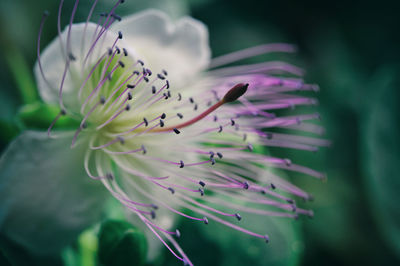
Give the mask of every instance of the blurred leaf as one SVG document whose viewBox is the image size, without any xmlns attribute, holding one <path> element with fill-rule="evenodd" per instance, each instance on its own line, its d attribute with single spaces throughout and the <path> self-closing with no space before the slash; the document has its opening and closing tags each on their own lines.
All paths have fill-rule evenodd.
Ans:
<svg viewBox="0 0 400 266">
<path fill-rule="evenodd" d="M 10 261 L 6 258 L 5 254 L 3 254 L 3 253 L 0 249 L 0 265 L 7 266 L 11 266 L 11 265 Z"/>
<path fill-rule="evenodd" d="M 19 134 L 20 130 L 17 125 L 11 122 L 7 121 L 0 120 L 0 129 L 1 127 L 0 134 L 0 152 L 4 149 L 11 140 Z"/>
<path fill-rule="evenodd" d="M 17 117 L 24 126 L 28 128 L 43 129 L 47 129 L 55 118 L 60 112 L 60 108 L 56 106 L 50 105 L 40 102 L 36 102 L 24 106 L 18 111 Z M 60 117 L 55 126 L 55 129 L 71 129 L 76 128 L 80 125 L 78 121 L 73 119 L 67 115 L 65 115 Z"/>
<path fill-rule="evenodd" d="M 19 90 L 21 99 L 23 103 L 27 104 L 32 103 L 38 100 L 39 98 L 32 75 L 32 72 L 26 61 L 23 56 L 20 52 L 14 49 L 8 49 L 9 51 L 4 54 L 8 64 L 10 72 L 11 72 L 14 78 L 14 82 Z"/>
<path fill-rule="evenodd" d="M 98 254 L 100 262 L 104 265 L 111 266 L 139 265 L 143 265 L 145 261 L 147 252 L 147 246 L 146 239 L 143 233 L 129 223 L 122 221 L 108 220 L 102 224 L 99 235 L 99 249 Z"/>
<path fill-rule="evenodd" d="M 230 265 L 267 265 L 271 266 L 276 265 L 298 265 L 302 256 L 304 246 L 300 229 L 300 221 L 296 221 L 288 218 L 264 217 L 257 215 L 249 215 L 241 212 L 242 218 L 240 222 L 233 220 L 229 222 L 251 229 L 259 233 L 267 233 L 270 238 L 270 242 L 266 244 L 264 239 L 256 238 L 232 229 L 210 219 L 208 225 L 197 222 L 192 222 L 188 220 L 182 220 L 179 226 L 181 236 L 179 243 L 188 256 L 195 265 L 221 265 L 225 266 Z M 176 258 L 170 254 L 164 254 L 166 261 L 161 265 L 176 265 Z M 166 249 L 165 253 L 169 253 Z"/>
<path fill-rule="evenodd" d="M 79 265 L 90 266 L 95 266 L 96 264 L 96 254 L 98 247 L 98 240 L 96 235 L 93 230 L 89 229 L 84 232 L 79 236 L 78 243 L 79 243 L 81 256 L 80 255 L 81 260 L 81 264 Z"/>
<path fill-rule="evenodd" d="M 11 265 L 16 266 L 62 266 L 63 264 L 61 259 L 58 255 L 48 256 L 36 256 L 28 252 L 23 248 L 0 234 L 0 265 L 3 266 Z"/>
<path fill-rule="evenodd" d="M 377 93 L 377 97 L 372 98 L 376 101 L 370 106 L 368 115 L 366 116 L 363 133 L 363 141 L 364 147 L 361 155 L 363 160 L 365 173 L 365 179 L 368 186 L 368 193 L 370 202 L 372 206 L 375 219 L 386 240 L 397 254 L 400 258 L 400 210 L 398 203 L 400 200 L 400 181 L 397 167 L 400 165 L 400 123 L 400 106 L 398 102 L 400 98 L 398 79 L 397 83 L 381 88 Z M 393 77 L 395 77 L 394 73 L 389 70 L 389 74 L 391 72 Z"/>
</svg>

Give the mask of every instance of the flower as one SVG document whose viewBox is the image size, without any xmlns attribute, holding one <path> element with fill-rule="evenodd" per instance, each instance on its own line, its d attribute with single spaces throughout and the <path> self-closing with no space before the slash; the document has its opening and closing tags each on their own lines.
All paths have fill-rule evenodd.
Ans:
<svg viewBox="0 0 400 266">
<path fill-rule="evenodd" d="M 122 19 L 114 12 L 123 1 L 119 0 L 109 13 L 102 13 L 97 24 L 90 22 L 97 0 L 93 5 L 86 22 L 73 24 L 79 0 L 75 2 L 70 21 L 63 32 L 60 28 L 60 15 L 64 4 L 61 0 L 58 19 L 58 37 L 41 53 L 40 38 L 47 13 L 43 17 L 38 40 L 38 59 L 35 70 L 40 95 L 47 104 L 59 104 L 60 112 L 46 132 L 26 131 L 11 143 L 1 160 L 0 196 L 2 208 L 0 215 L 0 228 L 8 237 L 38 253 L 54 252 L 71 242 L 83 229 L 99 220 L 107 197 L 111 195 L 138 217 L 149 230 L 180 260 L 192 264 L 176 241 L 181 232 L 173 229 L 172 216 L 182 216 L 195 222 L 207 223 L 212 220 L 254 237 L 270 241 L 265 232 L 253 232 L 231 221 L 241 219 L 245 213 L 296 218 L 300 215 L 312 216 L 312 211 L 298 208 L 294 198 L 311 199 L 310 195 L 277 175 L 275 168 L 304 173 L 320 179 L 325 178 L 323 174 L 293 163 L 288 159 L 269 156 L 259 151 L 263 147 L 274 146 L 312 151 L 329 143 L 325 140 L 269 130 L 276 128 L 320 134 L 322 128 L 306 121 L 320 118 L 318 114 L 305 114 L 289 116 L 277 116 L 271 111 L 303 105 L 315 105 L 317 100 L 291 92 L 318 90 L 317 85 L 303 83 L 301 69 L 287 63 L 275 62 L 237 66 L 225 66 L 238 60 L 271 52 L 295 52 L 293 45 L 281 44 L 261 45 L 210 60 L 207 28 L 200 22 L 188 17 L 173 23 L 162 11 L 150 10 Z M 63 115 L 79 121 L 76 131 L 57 130 L 57 122 Z M 185 214 L 183 208 L 192 212 Z"/>
</svg>

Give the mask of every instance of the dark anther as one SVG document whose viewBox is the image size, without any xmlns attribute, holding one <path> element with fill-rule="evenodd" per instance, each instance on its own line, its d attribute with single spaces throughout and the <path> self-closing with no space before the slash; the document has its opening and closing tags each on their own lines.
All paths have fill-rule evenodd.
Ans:
<svg viewBox="0 0 400 266">
<path fill-rule="evenodd" d="M 205 187 L 206 184 L 202 181 L 199 181 L 199 184 L 203 187 Z"/>
<path fill-rule="evenodd" d="M 111 16 L 115 19 L 119 21 L 123 20 L 122 19 L 119 15 L 112 13 Z M 120 39 L 122 39 L 122 33 L 120 38 L 119 36 Z M 122 1 L 121 2 L 122 4 Z"/>
<path fill-rule="evenodd" d="M 194 100 L 191 96 L 189 99 L 190 103 L 194 103 Z"/>
<path fill-rule="evenodd" d="M 119 140 L 121 144 L 124 144 L 125 142 L 124 138 L 120 136 L 117 137 L 118 142 Z"/>
<path fill-rule="evenodd" d="M 199 188 L 200 195 L 203 196 L 204 196 L 204 190 L 201 188 Z"/>
<path fill-rule="evenodd" d="M 168 186 L 168 190 L 173 194 L 175 193 L 175 190 L 173 188 L 169 187 Z"/>
<path fill-rule="evenodd" d="M 171 92 L 169 91 L 167 91 L 167 95 L 170 99 L 171 96 Z"/>
<path fill-rule="evenodd" d="M 121 31 L 119 31 L 118 34 L 118 38 L 121 39 L 123 38 L 123 35 Z M 114 14 L 113 13 L 113 15 L 114 15 Z"/>
<path fill-rule="evenodd" d="M 261 194 L 266 194 L 266 190 L 261 190 L 261 192 L 260 190 Z"/>
<path fill-rule="evenodd" d="M 167 93 L 163 93 L 164 98 L 167 99 L 168 99 L 168 97 Z"/>
<path fill-rule="evenodd" d="M 247 181 L 246 180 L 243 184 L 244 189 L 248 189 L 249 187 L 249 185 Z"/>
<path fill-rule="evenodd" d="M 229 90 L 225 95 L 223 99 L 224 102 L 231 102 L 235 101 L 240 97 L 246 92 L 249 85 L 250 84 L 247 84 L 239 83 Z"/>
<path fill-rule="evenodd" d="M 232 118 L 231 120 L 231 126 L 234 126 L 235 124 L 235 122 Z"/>
<path fill-rule="evenodd" d="M 112 74 L 110 72 L 107 76 L 107 77 L 110 82 L 112 78 Z"/>
<path fill-rule="evenodd" d="M 126 111 L 129 111 L 130 109 L 130 105 L 128 103 L 125 108 Z"/>
<path fill-rule="evenodd" d="M 177 115 L 181 120 L 183 117 L 184 116 L 180 113 L 177 113 Z"/>
<path fill-rule="evenodd" d="M 143 61 L 139 59 L 140 60 L 137 60 L 138 63 L 143 66 L 144 64 L 144 62 Z"/>
<path fill-rule="evenodd" d="M 286 165 L 287 166 L 291 166 L 291 162 L 292 163 L 290 159 L 284 159 L 284 161 Z"/>
<path fill-rule="evenodd" d="M 118 63 L 123 69 L 125 66 L 125 65 L 122 61 L 118 61 Z"/>
<path fill-rule="evenodd" d="M 127 87 L 128 88 L 132 89 L 135 88 L 135 85 L 128 84 Z"/>
<path fill-rule="evenodd" d="M 206 225 L 209 223 L 207 217 L 203 217 L 203 220 Z"/>
<path fill-rule="evenodd" d="M 143 118 L 143 120 L 145 124 L 146 128 L 148 125 L 148 120 L 145 118 Z"/>
<path fill-rule="evenodd" d="M 168 74 L 167 71 L 163 69 L 162 71 L 165 76 L 169 75 Z"/>
<path fill-rule="evenodd" d="M 157 77 L 162 80 L 166 79 L 165 78 L 163 75 L 159 74 L 157 74 Z"/>
<path fill-rule="evenodd" d="M 70 52 L 68 56 L 71 61 L 75 61 L 76 59 L 76 57 L 71 53 Z"/>
<path fill-rule="evenodd" d="M 166 80 L 166 89 L 169 89 L 170 85 L 168 80 Z"/>
<path fill-rule="evenodd" d="M 179 230 L 177 228 L 175 234 L 177 238 L 180 238 L 181 234 Z"/>
<path fill-rule="evenodd" d="M 108 48 L 108 55 L 111 56 L 113 52 L 111 48 Z"/>
<path fill-rule="evenodd" d="M 183 168 L 184 167 L 184 163 L 181 159 L 180 162 L 180 166 L 178 167 Z"/>
<path fill-rule="evenodd" d="M 264 238 L 267 244 L 268 242 L 269 244 L 269 239 L 268 235 L 265 235 Z"/>
<path fill-rule="evenodd" d="M 88 123 L 84 122 L 81 127 L 82 129 L 86 129 L 87 128 L 87 124 Z"/>
<path fill-rule="evenodd" d="M 247 134 L 245 132 L 243 135 L 243 141 L 246 141 L 247 139 Z"/>
<path fill-rule="evenodd" d="M 235 216 L 239 222 L 242 218 L 241 215 L 239 213 L 235 213 Z"/>
<path fill-rule="evenodd" d="M 154 210 L 151 210 L 150 214 L 152 219 L 155 219 L 156 218 L 156 214 Z"/>
<path fill-rule="evenodd" d="M 145 76 L 142 78 L 146 81 L 144 82 L 149 82 L 149 79 Z"/>
<path fill-rule="evenodd" d="M 125 0 L 120 0 L 120 2 L 121 4 L 125 2 Z"/>
<path fill-rule="evenodd" d="M 292 199 L 287 199 L 286 201 L 291 204 L 294 204 L 294 200 Z"/>
<path fill-rule="evenodd" d="M 160 127 L 164 127 L 164 122 L 161 118 L 160 121 Z"/>
<path fill-rule="evenodd" d="M 219 128 L 218 133 L 221 133 L 223 130 L 223 128 L 220 124 Z"/>
<path fill-rule="evenodd" d="M 216 153 L 219 158 L 222 159 L 223 157 L 223 155 L 219 152 Z"/>
<path fill-rule="evenodd" d="M 217 122 L 218 118 L 215 114 L 213 120 L 215 122 Z"/>
<path fill-rule="evenodd" d="M 61 109 L 60 114 L 62 115 L 66 115 L 66 113 L 67 113 L 65 109 Z"/>
<path fill-rule="evenodd" d="M 152 93 L 155 94 L 156 92 L 156 87 L 154 86 L 152 86 Z"/>
<path fill-rule="evenodd" d="M 99 14 L 101 15 L 100 16 L 104 17 L 108 16 L 108 13 L 104 12 Z"/>
<path fill-rule="evenodd" d="M 119 47 L 116 46 L 117 55 L 118 54 L 122 53 L 121 52 L 119 48 Z"/>
<path fill-rule="evenodd" d="M 163 119 L 167 118 L 166 117 L 166 114 L 164 113 L 163 113 L 160 118 Z"/>
<path fill-rule="evenodd" d="M 128 100 L 132 100 L 133 97 L 131 92 L 128 92 Z"/>
<path fill-rule="evenodd" d="M 210 156 L 210 159 L 214 157 L 215 153 L 212 151 L 209 152 Z"/>
<path fill-rule="evenodd" d="M 213 156 L 211 159 L 210 157 L 211 163 L 213 166 L 215 164 L 215 160 Z"/>
<path fill-rule="evenodd" d="M 151 204 L 151 207 L 156 210 L 158 209 L 158 206 L 154 204 Z"/>
<path fill-rule="evenodd" d="M 270 185 L 273 190 L 277 188 L 276 187 L 272 182 Z"/>
<path fill-rule="evenodd" d="M 107 179 L 112 180 L 114 179 L 114 177 L 112 173 L 107 173 L 106 176 Z"/>
<path fill-rule="evenodd" d="M 182 96 L 179 92 L 178 94 L 178 101 L 181 101 L 182 100 Z"/>
<path fill-rule="evenodd" d="M 141 148 L 143 152 L 144 155 L 145 153 L 146 155 L 147 151 L 144 145 L 141 145 Z"/>
<path fill-rule="evenodd" d="M 133 70 L 133 74 L 139 75 L 140 74 L 139 71 L 135 70 L 134 72 Z"/>
<path fill-rule="evenodd" d="M 151 76 L 152 75 L 152 71 L 151 70 L 147 68 L 146 71 L 148 76 Z"/>
<path fill-rule="evenodd" d="M 194 110 L 195 112 L 198 108 L 198 104 L 195 104 L 194 106 Z"/>
<path fill-rule="evenodd" d="M 176 128 L 173 129 L 173 130 L 176 134 L 180 134 L 180 131 Z"/>
<path fill-rule="evenodd" d="M 247 146 L 248 149 L 251 153 L 253 151 L 253 147 L 252 144 L 249 143 Z"/>
<path fill-rule="evenodd" d="M 123 47 L 123 52 L 124 56 L 128 56 L 128 53 L 126 49 L 124 48 Z"/>
<path fill-rule="evenodd" d="M 105 104 L 106 99 L 104 98 L 106 97 L 102 96 L 100 98 L 100 104 L 103 104 L 101 105 Z"/>
</svg>

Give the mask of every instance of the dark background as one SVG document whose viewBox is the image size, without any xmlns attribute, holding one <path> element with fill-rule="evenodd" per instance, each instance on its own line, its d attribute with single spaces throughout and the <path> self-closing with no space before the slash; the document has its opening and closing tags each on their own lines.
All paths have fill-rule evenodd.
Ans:
<svg viewBox="0 0 400 266">
<path fill-rule="evenodd" d="M 334 142 L 331 147 L 314 154 L 278 151 L 295 161 L 326 172 L 328 176 L 328 183 L 320 183 L 303 176 L 292 176 L 292 180 L 314 195 L 316 200 L 307 206 L 315 210 L 315 218 L 288 222 L 274 219 L 266 224 L 275 230 L 279 245 L 266 247 L 257 241 L 248 241 L 247 237 L 216 226 L 211 228 L 184 223 L 180 226 L 182 234 L 191 236 L 180 240 L 182 245 L 196 265 L 396 265 L 400 262 L 400 176 L 397 170 L 399 163 L 399 139 L 400 133 L 399 106 L 400 34 L 400 1 L 274 1 L 238 0 L 140 1 L 128 1 L 119 10 L 122 16 L 149 7 L 162 8 L 176 18 L 186 13 L 202 21 L 209 27 L 210 43 L 214 56 L 260 44 L 272 42 L 289 42 L 299 46 L 299 54 L 286 59 L 307 70 L 306 81 L 318 83 L 321 89 L 317 96 L 321 104 L 317 107 L 322 116 L 321 124 L 326 128 L 326 137 Z M 16 1 L 0 1 L 0 45 L 2 53 L 0 64 L 0 124 L 2 128 L 0 144 L 2 150 L 19 130 L 15 115 L 27 96 L 23 89 L 33 85 L 31 70 L 35 61 L 37 34 L 42 12 L 47 8 L 52 14 L 45 28 L 42 44 L 42 48 L 56 36 L 56 12 L 59 1 L 45 0 L 36 1 L 20 0 Z M 179 263 L 165 251 L 155 263 L 175 265 Z M 77 15 L 83 20 L 89 9 L 89 3 L 82 3 Z M 39 265 L 48 259 L 38 259 L 15 247 L 22 254 Z M 268 57 L 261 57 L 246 61 L 251 62 L 270 59 Z M 74 1 L 66 1 L 66 9 L 72 7 Z M 103 0 L 103 8 L 111 6 Z M 69 16 L 63 16 L 64 26 Z M 225 235 L 218 234 L 219 230 L 225 230 Z M 263 246 L 251 249 L 254 244 Z"/>
</svg>

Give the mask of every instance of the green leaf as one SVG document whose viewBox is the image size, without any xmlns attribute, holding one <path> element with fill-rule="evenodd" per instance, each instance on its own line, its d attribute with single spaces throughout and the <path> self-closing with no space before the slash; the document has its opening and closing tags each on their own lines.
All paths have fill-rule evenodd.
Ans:
<svg viewBox="0 0 400 266">
<path fill-rule="evenodd" d="M 145 261 L 147 252 L 147 243 L 144 235 L 140 230 L 129 223 L 124 221 L 108 220 L 102 224 L 99 235 L 99 249 L 98 254 L 101 264 L 109 266 L 139 265 L 143 265 Z"/>
<path fill-rule="evenodd" d="M 32 76 L 32 72 L 30 68 L 22 55 L 18 50 L 9 48 L 9 51 L 3 54 L 5 57 L 9 67 L 10 71 L 12 74 L 17 87 L 19 90 L 21 98 L 23 103 L 27 104 L 32 103 L 40 99 L 39 98 L 36 88 L 35 83 Z"/>
<path fill-rule="evenodd" d="M 400 165 L 400 123 L 400 106 L 398 102 L 400 95 L 398 88 L 398 80 L 396 84 L 391 84 L 385 88 L 380 88 L 378 96 L 373 98 L 375 102 L 370 108 L 364 124 L 363 137 L 363 150 L 361 155 L 363 159 L 366 182 L 370 201 L 375 220 L 386 241 L 392 248 L 400 258 L 400 210 L 398 203 L 400 200 L 400 181 L 397 167 Z"/>
<path fill-rule="evenodd" d="M 2 151 L 11 140 L 17 136 L 20 132 L 19 128 L 13 123 L 8 121 L 2 120 L 0 120 L 0 129 L 1 127 L 0 134 L 0 151 Z"/>
<path fill-rule="evenodd" d="M 24 105 L 19 111 L 17 115 L 17 119 L 21 122 L 24 127 L 34 129 L 47 129 L 56 117 L 60 112 L 60 108 L 56 106 L 47 104 L 40 102 L 35 102 L 35 103 Z M 67 115 L 64 115 L 59 118 L 55 126 L 55 129 L 73 129 L 79 127 L 79 122 L 72 118 Z"/>
</svg>

